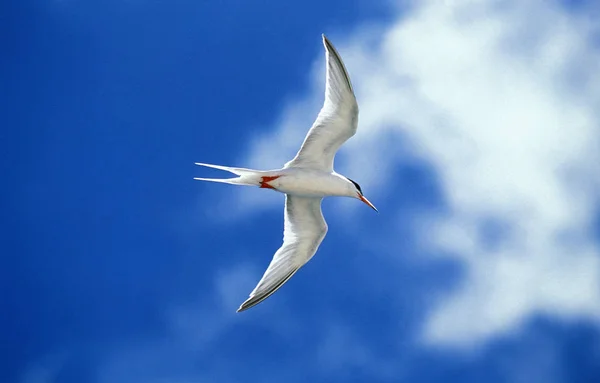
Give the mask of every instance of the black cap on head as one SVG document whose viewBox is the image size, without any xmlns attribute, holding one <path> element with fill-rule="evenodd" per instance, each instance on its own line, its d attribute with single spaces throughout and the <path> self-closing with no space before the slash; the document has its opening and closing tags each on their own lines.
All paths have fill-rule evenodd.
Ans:
<svg viewBox="0 0 600 383">
<path fill-rule="evenodd" d="M 353 183 L 358 191 L 362 194 L 363 194 L 361 188 L 359 184 L 353 180 L 346 177 L 349 181 Z"/>
</svg>

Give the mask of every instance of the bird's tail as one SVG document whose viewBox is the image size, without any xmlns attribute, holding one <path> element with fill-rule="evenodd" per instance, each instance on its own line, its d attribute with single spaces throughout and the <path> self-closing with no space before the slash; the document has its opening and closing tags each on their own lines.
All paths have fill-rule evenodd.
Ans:
<svg viewBox="0 0 600 383">
<path fill-rule="evenodd" d="M 194 163 L 197 165 L 227 171 L 234 174 L 238 176 L 238 177 L 222 179 L 204 178 L 194 178 L 195 180 L 234 184 L 238 185 L 257 186 L 261 185 L 262 176 L 267 172 L 249 169 L 223 166 L 201 163 Z"/>
</svg>

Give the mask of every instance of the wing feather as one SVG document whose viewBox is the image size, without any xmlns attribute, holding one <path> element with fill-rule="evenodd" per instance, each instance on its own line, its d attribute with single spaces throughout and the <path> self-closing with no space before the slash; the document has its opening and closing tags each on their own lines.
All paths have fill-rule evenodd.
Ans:
<svg viewBox="0 0 600 383">
<path fill-rule="evenodd" d="M 243 303 L 237 311 L 240 312 L 248 309 L 258 304 L 270 296 L 284 284 L 305 264 L 313 257 L 327 232 L 327 225 L 321 211 L 321 204 L 322 198 L 311 198 L 286 195 L 284 218 L 284 236 L 282 246 L 278 249 L 266 271 L 256 287 L 250 294 L 249 298 Z"/>
<path fill-rule="evenodd" d="M 326 81 L 324 105 L 308 133 L 300 149 L 294 159 L 286 163 L 285 167 L 298 167 L 313 168 L 332 172 L 335 155 L 341 145 L 356 133 L 358 120 L 358 107 L 349 75 L 338 52 L 328 39 L 323 34 L 323 41 L 326 52 Z"/>
</svg>

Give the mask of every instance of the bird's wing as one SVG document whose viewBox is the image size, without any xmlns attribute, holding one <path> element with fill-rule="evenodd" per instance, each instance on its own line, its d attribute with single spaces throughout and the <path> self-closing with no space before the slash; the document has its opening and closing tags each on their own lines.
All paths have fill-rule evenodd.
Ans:
<svg viewBox="0 0 600 383">
<path fill-rule="evenodd" d="M 284 232 L 283 245 L 278 249 L 266 271 L 256 287 L 250 294 L 249 298 L 243 303 L 237 311 L 243 311 L 256 305 L 270 296 L 294 275 L 314 255 L 327 232 L 327 225 L 321 211 L 321 204 L 322 198 L 312 198 L 286 195 L 284 218 Z"/>
<path fill-rule="evenodd" d="M 333 168 L 334 156 L 341 145 L 356 133 L 358 120 L 358 107 L 350 79 L 340 56 L 329 40 L 323 34 L 323 41 L 326 51 L 326 84 L 324 104 L 316 120 L 307 135 L 300 149 L 294 159 L 286 163 L 285 167 L 296 167 L 313 168 L 330 172 Z"/>
</svg>

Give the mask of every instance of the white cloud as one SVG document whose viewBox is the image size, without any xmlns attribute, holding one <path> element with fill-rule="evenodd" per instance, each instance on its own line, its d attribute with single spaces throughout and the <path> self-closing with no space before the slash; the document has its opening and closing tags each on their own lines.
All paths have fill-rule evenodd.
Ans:
<svg viewBox="0 0 600 383">
<path fill-rule="evenodd" d="M 418 160 L 433 166 L 447 209 L 420 217 L 418 235 L 423 245 L 451 256 L 465 267 L 465 279 L 434 306 L 423 328 L 425 341 L 437 344 L 461 345 L 477 343 L 515 329 L 532 315 L 539 314 L 570 318 L 600 319 L 600 255 L 593 229 L 597 208 L 600 174 L 599 142 L 600 54 L 591 37 L 594 31 L 586 18 L 549 1 L 447 1 L 418 1 L 400 13 L 396 21 L 381 30 L 360 30 L 345 40 L 330 36 L 343 55 L 357 91 L 361 111 L 358 135 L 347 143 L 338 157 L 337 170 L 351 174 L 370 190 L 397 186 L 389 176 L 400 163 Z M 314 72 L 310 96 L 288 106 L 272 133 L 256 140 L 248 156 L 248 165 L 265 168 L 278 167 L 295 153 L 322 100 L 322 70 Z M 254 193 L 260 206 L 267 206 L 269 197 Z M 395 256 L 391 238 L 390 255 Z M 378 173 L 370 168 L 376 162 Z"/>
<path fill-rule="evenodd" d="M 256 278 L 253 268 L 246 265 L 236 265 L 226 272 L 222 272 L 216 276 L 210 294 L 203 294 L 203 300 L 193 305 L 183 305 L 172 309 L 169 314 L 169 321 L 172 333 L 177 335 L 183 343 L 188 343 L 191 348 L 207 349 L 227 331 L 232 324 L 239 322 L 243 318 L 235 312 L 239 304 L 240 297 L 247 295 L 248 286 L 252 286 Z"/>
<path fill-rule="evenodd" d="M 371 379 L 377 378 L 383 380 L 399 380 L 405 372 L 403 363 L 400 363 L 399 358 L 395 358 L 392 360 L 385 359 L 375 353 L 377 347 L 370 347 L 369 343 L 357 336 L 356 332 L 344 325 L 343 321 L 337 320 L 328 324 L 323 323 L 324 332 L 317 338 L 316 355 L 316 365 L 321 369 L 322 373 L 330 374 L 339 378 L 344 378 L 353 374 L 354 369 L 369 372 Z"/>
</svg>

